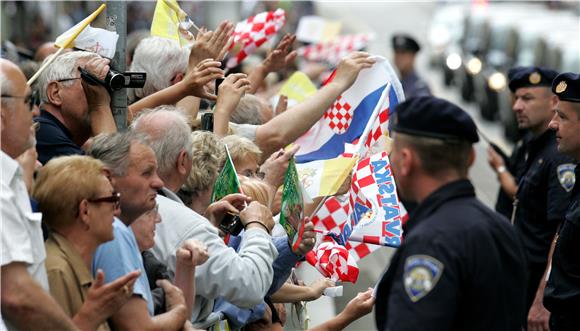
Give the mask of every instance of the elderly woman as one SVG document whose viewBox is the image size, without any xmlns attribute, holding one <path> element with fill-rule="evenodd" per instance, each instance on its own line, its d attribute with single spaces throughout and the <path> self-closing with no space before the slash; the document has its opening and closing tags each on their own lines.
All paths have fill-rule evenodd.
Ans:
<svg viewBox="0 0 580 331">
<path fill-rule="evenodd" d="M 191 133 L 192 139 L 192 168 L 189 176 L 184 184 L 178 193 L 179 196 L 184 203 L 199 214 L 203 215 L 210 203 L 214 183 L 223 165 L 226 156 L 223 144 L 217 136 L 210 132 L 204 131 L 195 131 Z"/>
<path fill-rule="evenodd" d="M 86 156 L 68 156 L 53 159 L 40 169 L 33 194 L 43 215 L 43 221 L 52 230 L 45 244 L 47 253 L 46 266 L 51 294 L 81 330 L 110 330 L 106 320 L 130 298 L 133 285 L 140 273 L 135 270 L 104 286 L 104 273 L 100 270 L 95 279 L 91 276 L 91 263 L 97 246 L 113 239 L 113 217 L 118 214 L 120 195 L 114 191 L 104 171 L 104 163 Z"/>
<path fill-rule="evenodd" d="M 154 257 L 148 250 L 154 247 L 155 241 L 154 242 L 156 224 L 161 222 L 161 218 L 158 211 L 157 205 L 155 208 L 145 213 L 135 220 L 130 226 L 135 236 L 139 249 L 143 255 L 144 263 L 154 299 L 156 312 L 164 312 L 164 306 L 165 302 L 163 293 L 157 294 L 160 288 L 155 285 L 157 280 L 170 278 L 167 267 Z M 196 266 L 203 264 L 208 258 L 207 248 L 204 244 L 197 240 L 190 239 L 185 241 L 181 247 L 177 249 L 176 256 L 176 268 L 174 278 L 174 285 L 181 289 L 184 295 L 188 312 L 188 316 L 191 316 L 195 297 L 195 270 Z M 162 308 L 157 306 L 163 302 Z"/>
</svg>

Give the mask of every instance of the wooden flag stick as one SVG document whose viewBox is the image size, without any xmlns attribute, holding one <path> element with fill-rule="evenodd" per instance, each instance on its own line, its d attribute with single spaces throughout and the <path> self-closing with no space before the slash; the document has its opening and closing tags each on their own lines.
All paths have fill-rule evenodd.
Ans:
<svg viewBox="0 0 580 331">
<path fill-rule="evenodd" d="M 53 63 L 56 58 L 63 52 L 65 48 L 61 47 L 57 52 L 51 55 L 50 56 L 50 57 L 39 69 L 27 82 L 27 85 L 30 86 L 37 80 L 40 75 L 49 65 Z"/>
</svg>

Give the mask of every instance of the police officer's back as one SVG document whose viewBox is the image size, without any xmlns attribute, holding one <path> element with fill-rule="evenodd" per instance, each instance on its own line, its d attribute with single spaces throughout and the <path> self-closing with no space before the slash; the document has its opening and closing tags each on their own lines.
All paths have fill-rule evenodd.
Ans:
<svg viewBox="0 0 580 331">
<path fill-rule="evenodd" d="M 562 183 L 568 187 L 573 187 L 571 200 L 559 231 L 552 259 L 552 267 L 549 279 L 544 294 L 544 306 L 551 312 L 550 327 L 552 331 L 573 330 L 580 330 L 580 315 L 578 314 L 580 305 L 580 185 L 577 180 L 580 175 L 580 168 L 578 164 L 580 157 L 580 74 L 565 73 L 558 76 L 553 82 L 552 89 L 559 99 L 556 114 L 550 124 L 550 128 L 554 129 L 558 138 L 558 151 L 573 157 L 577 163 L 562 169 Z M 575 167 L 575 175 L 571 172 Z"/>
<path fill-rule="evenodd" d="M 401 195 L 406 198 L 419 201 L 419 206 L 406 224 L 403 244 L 397 251 L 388 270 L 379 283 L 375 311 L 378 330 L 519 330 L 524 311 L 525 283 L 525 253 L 514 230 L 506 219 L 485 206 L 475 196 L 474 188 L 467 178 L 467 172 L 474 159 L 472 144 L 479 140 L 475 124 L 462 109 L 446 101 L 431 97 L 421 97 L 406 101 L 397 108 L 393 126 L 394 142 L 391 157 L 393 172 Z"/>
</svg>

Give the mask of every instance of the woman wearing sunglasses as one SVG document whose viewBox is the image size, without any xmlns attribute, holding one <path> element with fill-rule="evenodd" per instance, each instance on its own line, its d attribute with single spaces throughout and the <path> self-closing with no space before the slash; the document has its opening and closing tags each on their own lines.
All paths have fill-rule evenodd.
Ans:
<svg viewBox="0 0 580 331">
<path fill-rule="evenodd" d="M 51 294 L 81 330 L 110 330 L 106 320 L 127 301 L 133 292 L 132 287 L 140 272 L 136 271 L 127 274 L 108 284 L 104 285 L 104 273 L 99 270 L 95 280 L 91 274 L 91 264 L 94 253 L 98 245 L 113 239 L 113 217 L 120 212 L 119 205 L 120 195 L 114 191 L 105 173 L 103 163 L 87 156 L 67 156 L 53 159 L 39 171 L 33 194 L 43 215 L 43 220 L 51 231 L 46 242 L 46 266 Z"/>
</svg>

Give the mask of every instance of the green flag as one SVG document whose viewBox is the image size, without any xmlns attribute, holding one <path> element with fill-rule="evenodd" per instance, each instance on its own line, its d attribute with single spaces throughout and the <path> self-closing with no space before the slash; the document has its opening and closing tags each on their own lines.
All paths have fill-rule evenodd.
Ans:
<svg viewBox="0 0 580 331">
<path fill-rule="evenodd" d="M 220 200 L 224 197 L 230 194 L 237 193 L 241 193 L 241 186 L 233 163 L 230 156 L 229 149 L 225 145 L 227 157 L 225 164 L 223 168 L 218 176 L 214 185 L 211 200 L 212 203 L 216 201 Z"/>
<path fill-rule="evenodd" d="M 282 195 L 280 218 L 280 224 L 282 225 L 286 232 L 294 250 L 296 249 L 301 242 L 304 224 L 302 221 L 304 209 L 302 191 L 300 187 L 300 183 L 294 159 L 291 159 L 289 163 L 285 177 Z"/>
</svg>

